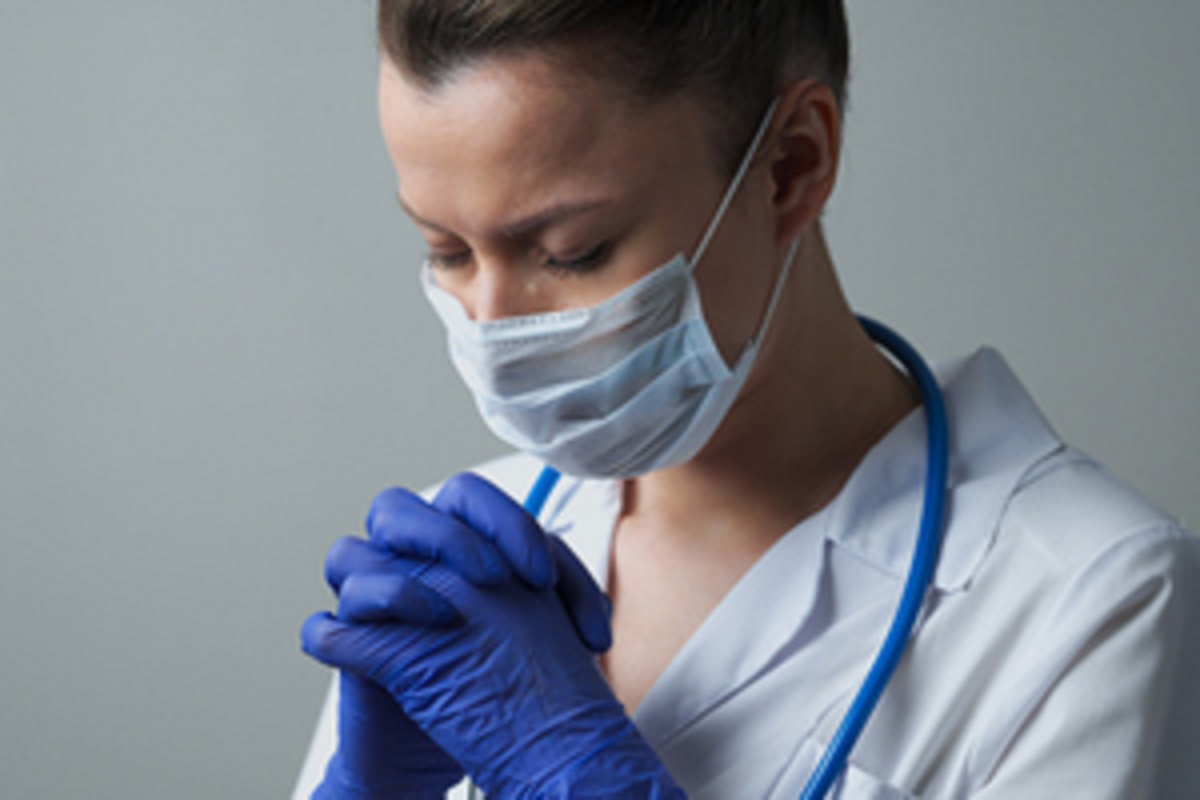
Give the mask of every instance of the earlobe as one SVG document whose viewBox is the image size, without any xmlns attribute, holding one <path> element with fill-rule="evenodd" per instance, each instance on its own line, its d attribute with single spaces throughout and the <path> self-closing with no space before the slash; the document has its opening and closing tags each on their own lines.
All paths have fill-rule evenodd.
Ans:
<svg viewBox="0 0 1200 800">
<path fill-rule="evenodd" d="M 778 237 L 781 242 L 793 239 L 803 234 L 819 217 L 832 192 L 835 183 L 840 149 L 840 111 L 835 95 L 829 87 L 812 79 L 805 79 L 789 86 L 780 97 L 780 126 L 771 164 L 772 198 L 777 220 Z"/>
</svg>

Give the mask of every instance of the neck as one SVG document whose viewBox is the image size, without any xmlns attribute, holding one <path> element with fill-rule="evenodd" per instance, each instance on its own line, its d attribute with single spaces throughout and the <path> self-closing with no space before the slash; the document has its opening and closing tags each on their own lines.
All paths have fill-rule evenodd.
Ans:
<svg viewBox="0 0 1200 800">
<path fill-rule="evenodd" d="M 701 454 L 686 464 L 626 482 L 624 515 L 669 522 L 662 528 L 734 539 L 729 545 L 763 551 L 791 527 L 832 500 L 869 449 L 920 401 L 913 387 L 876 348 L 857 323 L 839 287 L 819 225 L 805 235 L 749 380 L 723 423 Z"/>
</svg>

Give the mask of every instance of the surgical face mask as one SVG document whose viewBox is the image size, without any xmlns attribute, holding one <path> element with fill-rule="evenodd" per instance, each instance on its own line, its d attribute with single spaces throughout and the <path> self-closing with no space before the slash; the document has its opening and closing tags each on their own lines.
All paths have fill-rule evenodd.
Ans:
<svg viewBox="0 0 1200 800">
<path fill-rule="evenodd" d="M 681 254 L 596 306 L 481 322 L 472 321 L 458 300 L 438 286 L 427 263 L 421 272 L 424 291 L 447 328 L 452 361 L 469 389 L 486 424 L 499 438 L 568 474 L 586 477 L 632 477 L 688 461 L 699 452 L 723 420 L 746 381 L 786 280 L 796 244 L 792 245 L 778 275 L 757 332 L 729 367 L 720 354 L 704 317 L 700 296 L 692 273 L 738 189 L 774 113 L 775 103 L 767 112 L 692 259 Z"/>
</svg>

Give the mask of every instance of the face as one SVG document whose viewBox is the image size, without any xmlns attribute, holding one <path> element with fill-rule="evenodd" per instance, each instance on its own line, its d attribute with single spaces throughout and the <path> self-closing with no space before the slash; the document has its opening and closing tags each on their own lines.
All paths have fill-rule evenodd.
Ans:
<svg viewBox="0 0 1200 800">
<path fill-rule="evenodd" d="M 682 252 L 691 257 L 730 180 L 719 172 L 703 109 L 686 95 L 650 104 L 635 101 L 621 88 L 562 69 L 562 61 L 524 54 L 491 59 L 455 76 L 431 93 L 418 87 L 385 58 L 381 70 L 379 105 L 383 135 L 399 181 L 398 199 L 425 239 L 436 279 L 478 321 L 597 304 Z M 708 320 L 723 354 L 730 359 L 755 331 L 778 259 L 766 168 L 752 169 L 695 271 Z"/>
</svg>

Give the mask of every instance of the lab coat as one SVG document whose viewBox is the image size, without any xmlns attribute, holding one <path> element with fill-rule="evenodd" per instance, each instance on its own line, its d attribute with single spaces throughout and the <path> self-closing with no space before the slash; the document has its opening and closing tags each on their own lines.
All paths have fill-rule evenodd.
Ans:
<svg viewBox="0 0 1200 800">
<path fill-rule="evenodd" d="M 1192 628 L 1200 618 L 1200 540 L 1056 436 L 998 354 L 985 350 L 937 370 L 947 400 L 952 440 L 950 501 L 943 545 L 932 589 L 908 649 L 832 795 L 847 800 L 918 798 L 1089 798 L 1200 798 L 1200 693 L 1190 684 L 1200 673 L 1200 639 Z M 869 452 L 835 500 L 783 537 L 743 576 L 670 663 L 632 717 L 691 800 L 797 798 L 859 684 L 893 615 L 918 529 L 926 455 L 924 418 L 916 410 Z M 607 576 L 609 544 L 620 507 L 619 482 L 563 479 L 548 502 L 542 524 L 571 544 L 603 587 Z M 334 748 L 336 695 L 330 695 L 294 797 L 306 799 Z M 480 470 L 520 498 L 540 469 L 531 459 L 513 455 Z"/>
</svg>

